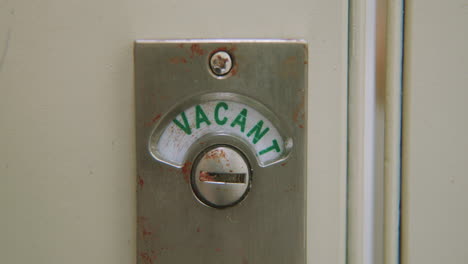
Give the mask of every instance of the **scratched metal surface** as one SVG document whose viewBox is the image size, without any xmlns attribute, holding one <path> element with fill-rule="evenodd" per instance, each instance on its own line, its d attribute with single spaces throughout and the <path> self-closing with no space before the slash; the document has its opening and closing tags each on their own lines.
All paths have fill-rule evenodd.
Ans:
<svg viewBox="0 0 468 264">
<path fill-rule="evenodd" d="M 307 44 L 299 41 L 241 41 L 136 41 L 135 47 L 136 141 L 137 152 L 138 196 L 137 215 L 138 263 L 178 263 L 205 264 L 256 263 L 285 264 L 306 263 L 306 176 L 307 65 Z M 180 101 L 194 94 L 217 91 L 236 93 L 248 96 L 267 106 L 290 130 L 294 146 L 288 159 L 281 163 L 263 168 L 252 162 L 253 175 L 252 187 L 246 199 L 236 206 L 221 210 L 208 207 L 202 204 L 195 198 L 187 181 L 190 168 L 178 169 L 154 160 L 148 150 L 148 138 L 154 126 L 163 114 Z M 215 49 L 227 49 L 233 54 L 236 64 L 235 71 L 231 77 L 222 80 L 214 78 L 208 70 L 208 56 Z"/>
</svg>

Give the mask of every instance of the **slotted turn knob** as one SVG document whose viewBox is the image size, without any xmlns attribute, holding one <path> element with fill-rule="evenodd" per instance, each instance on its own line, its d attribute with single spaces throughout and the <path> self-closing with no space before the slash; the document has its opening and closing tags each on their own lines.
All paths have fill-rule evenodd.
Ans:
<svg viewBox="0 0 468 264">
<path fill-rule="evenodd" d="M 196 157 L 192 171 L 191 183 L 194 193 L 200 201 L 207 205 L 217 208 L 222 208 L 235 205 L 245 198 L 250 188 L 251 176 L 251 169 L 247 158 L 237 149 L 231 146 L 223 145 L 217 145 L 208 148 Z"/>
</svg>

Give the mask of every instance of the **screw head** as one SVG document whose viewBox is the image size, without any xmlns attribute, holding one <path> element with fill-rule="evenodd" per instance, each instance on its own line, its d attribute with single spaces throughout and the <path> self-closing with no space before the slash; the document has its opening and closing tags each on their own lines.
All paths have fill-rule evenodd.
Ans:
<svg viewBox="0 0 468 264">
<path fill-rule="evenodd" d="M 210 67 L 213 73 L 218 76 L 223 76 L 227 74 L 231 71 L 233 65 L 232 60 L 230 54 L 224 51 L 218 51 L 213 54 L 210 59 Z"/>
</svg>

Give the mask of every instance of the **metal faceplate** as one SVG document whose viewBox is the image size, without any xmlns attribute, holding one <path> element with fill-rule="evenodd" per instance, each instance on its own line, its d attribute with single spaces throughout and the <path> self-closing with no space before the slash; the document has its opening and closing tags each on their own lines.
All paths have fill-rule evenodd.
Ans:
<svg viewBox="0 0 468 264">
<path fill-rule="evenodd" d="M 138 247 L 138 263 L 245 264 L 249 263 L 290 264 L 306 264 L 306 142 L 307 84 L 307 44 L 301 41 L 285 40 L 221 40 L 157 41 L 143 40 L 135 43 L 136 124 L 138 215 L 137 223 Z M 214 156 L 217 160 L 209 160 Z"/>
</svg>

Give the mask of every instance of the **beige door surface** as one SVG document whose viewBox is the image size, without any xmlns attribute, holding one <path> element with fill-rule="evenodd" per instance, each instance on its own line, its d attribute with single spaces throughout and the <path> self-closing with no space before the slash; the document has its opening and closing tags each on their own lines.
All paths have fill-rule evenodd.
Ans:
<svg viewBox="0 0 468 264">
<path fill-rule="evenodd" d="M 403 126 L 402 183 L 402 264 L 417 263 L 468 263 L 468 230 L 466 226 L 468 222 L 468 106 L 467 102 L 468 94 L 468 1 L 458 0 L 445 1 L 427 0 L 406 0 L 405 38 Z"/>
<path fill-rule="evenodd" d="M 136 189 L 134 137 L 133 40 L 138 39 L 209 38 L 304 38 L 309 44 L 309 137 L 308 254 L 310 263 L 344 263 L 345 250 L 346 196 L 346 134 L 348 1 L 265 1 L 255 1 L 129 0 L 104 1 L 44 0 L 40 1 L 0 0 L 0 263 L 93 263 L 108 264 L 136 262 Z"/>
</svg>

